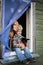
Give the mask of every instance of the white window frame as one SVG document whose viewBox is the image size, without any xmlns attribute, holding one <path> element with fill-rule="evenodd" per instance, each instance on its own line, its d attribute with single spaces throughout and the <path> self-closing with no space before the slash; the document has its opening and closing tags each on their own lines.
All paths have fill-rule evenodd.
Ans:
<svg viewBox="0 0 43 65">
<path fill-rule="evenodd" d="M 29 9 L 27 10 L 26 15 L 26 38 L 29 38 L 30 39 L 27 44 L 28 48 L 29 46 L 30 52 L 36 52 L 36 25 L 35 12 L 35 2 L 32 2 Z"/>
</svg>

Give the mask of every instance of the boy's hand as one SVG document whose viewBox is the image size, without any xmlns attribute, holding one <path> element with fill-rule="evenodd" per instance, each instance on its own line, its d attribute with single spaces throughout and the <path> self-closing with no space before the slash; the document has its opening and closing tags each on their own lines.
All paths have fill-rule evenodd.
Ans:
<svg viewBox="0 0 43 65">
<path fill-rule="evenodd" d="M 20 42 L 16 45 L 22 49 L 26 48 L 25 47 L 24 43 L 22 42 Z"/>
</svg>

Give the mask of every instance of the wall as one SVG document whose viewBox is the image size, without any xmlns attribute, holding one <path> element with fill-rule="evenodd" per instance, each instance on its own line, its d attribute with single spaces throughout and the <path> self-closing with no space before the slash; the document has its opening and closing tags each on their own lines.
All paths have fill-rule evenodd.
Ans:
<svg viewBox="0 0 43 65">
<path fill-rule="evenodd" d="M 32 63 L 29 64 L 32 65 L 43 65 L 43 0 L 36 0 L 39 2 L 36 2 L 36 51 L 40 56 L 40 58 L 36 61 L 38 62 Z"/>
<path fill-rule="evenodd" d="M 40 63 L 39 61 L 40 65 L 43 65 L 43 4 L 41 0 L 37 3 L 36 4 L 36 49 L 38 54 L 39 52 L 40 56 L 40 61 L 39 59 Z M 40 1 L 41 1 L 41 2 L 40 3 Z"/>
</svg>

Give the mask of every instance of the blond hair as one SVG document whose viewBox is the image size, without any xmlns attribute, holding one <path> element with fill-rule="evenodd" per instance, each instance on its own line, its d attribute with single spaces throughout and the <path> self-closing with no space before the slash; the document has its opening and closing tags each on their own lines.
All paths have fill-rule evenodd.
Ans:
<svg viewBox="0 0 43 65">
<path fill-rule="evenodd" d="M 23 29 L 24 28 L 20 25 L 19 24 L 19 29 L 17 29 L 22 31 Z"/>
</svg>

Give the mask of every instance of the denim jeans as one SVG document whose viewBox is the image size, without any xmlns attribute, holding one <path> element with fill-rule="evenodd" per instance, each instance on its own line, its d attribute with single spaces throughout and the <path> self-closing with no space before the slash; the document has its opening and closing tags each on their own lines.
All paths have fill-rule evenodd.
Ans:
<svg viewBox="0 0 43 65">
<path fill-rule="evenodd" d="M 14 48 L 15 51 L 17 55 L 19 60 L 22 61 L 26 59 L 24 58 L 28 59 L 31 58 L 31 54 L 28 48 L 27 47 L 24 49 L 24 53 L 23 55 L 20 48 Z"/>
<path fill-rule="evenodd" d="M 27 46 L 24 50 L 24 54 L 27 59 L 28 59 L 32 58 L 31 54 L 28 47 Z"/>
</svg>

